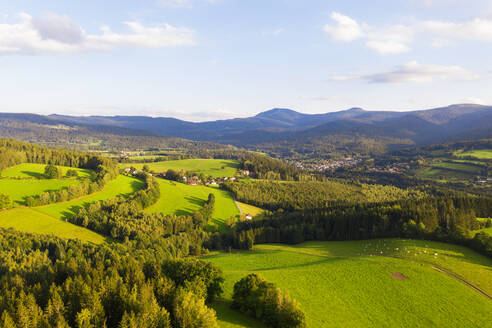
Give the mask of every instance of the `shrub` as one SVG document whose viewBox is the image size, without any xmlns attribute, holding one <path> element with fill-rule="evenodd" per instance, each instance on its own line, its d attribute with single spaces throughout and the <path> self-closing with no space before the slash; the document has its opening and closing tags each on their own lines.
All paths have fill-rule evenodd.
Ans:
<svg viewBox="0 0 492 328">
<path fill-rule="evenodd" d="M 288 294 L 284 293 L 273 284 L 266 281 L 258 275 L 254 274 L 250 274 L 237 282 L 234 286 L 234 290 L 232 307 L 265 323 L 268 327 L 279 328 L 300 328 L 307 327 L 305 320 L 305 315 L 300 309 L 296 301 L 290 298 Z"/>
<path fill-rule="evenodd" d="M 78 172 L 77 170 L 69 169 L 68 171 L 67 169 L 66 176 L 69 177 L 78 177 Z"/>
<path fill-rule="evenodd" d="M 62 176 L 61 170 L 57 167 L 55 165 L 49 164 L 50 165 L 46 165 L 44 170 L 44 174 L 46 178 L 51 179 L 61 178 Z"/>
<path fill-rule="evenodd" d="M 12 203 L 11 199 L 9 195 L 1 194 L 0 195 L 0 210 L 2 209 L 9 208 L 12 204 Z"/>
</svg>

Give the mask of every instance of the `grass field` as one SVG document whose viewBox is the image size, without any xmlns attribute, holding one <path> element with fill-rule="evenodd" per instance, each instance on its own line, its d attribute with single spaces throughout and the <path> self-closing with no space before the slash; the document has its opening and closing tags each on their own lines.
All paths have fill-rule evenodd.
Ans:
<svg viewBox="0 0 492 328">
<path fill-rule="evenodd" d="M 484 228 L 484 229 L 473 231 L 472 232 L 473 235 L 475 235 L 475 234 L 480 232 L 484 232 L 492 236 L 492 228 Z"/>
<path fill-rule="evenodd" d="M 76 209 L 94 202 L 112 198 L 119 196 L 123 196 L 128 195 L 143 188 L 144 184 L 141 180 L 121 175 L 114 180 L 108 183 L 108 185 L 103 190 L 81 198 L 65 202 L 57 203 L 39 207 L 35 209 L 56 218 L 63 218 L 67 215 L 71 215 Z"/>
<path fill-rule="evenodd" d="M 27 163 L 23 163 L 12 167 L 10 167 L 1 172 L 1 177 L 16 178 L 27 179 L 31 178 L 40 179 L 44 179 L 44 171 L 46 164 Z M 62 169 L 62 173 L 65 177 L 67 171 L 71 169 L 77 171 L 80 177 L 89 177 L 91 171 L 86 169 L 73 168 L 71 167 L 57 166 Z"/>
<path fill-rule="evenodd" d="M 253 216 L 253 217 L 264 212 L 264 210 L 255 206 L 240 202 L 237 202 L 242 211 L 242 214 L 247 215 L 245 214 L 249 214 Z"/>
<path fill-rule="evenodd" d="M 434 242 L 394 239 L 381 240 L 338 242 L 310 242 L 295 246 L 279 245 L 257 245 L 252 252 L 217 253 L 202 258 L 211 261 L 223 269 L 226 278 L 224 302 L 230 301 L 234 282 L 252 272 L 259 273 L 295 298 L 305 312 L 310 327 L 482 327 L 489 326 L 492 319 L 492 301 L 456 279 L 434 269 L 435 265 L 452 271 L 492 295 L 492 260 L 463 247 Z M 258 325 L 245 320 L 243 316 L 227 308 L 222 302 L 216 306 L 221 327 L 258 327 Z M 395 279 L 394 273 L 403 274 L 403 280 Z"/>
<path fill-rule="evenodd" d="M 237 172 L 239 167 L 237 161 L 230 160 L 210 159 L 189 159 L 185 160 L 167 161 L 151 163 L 134 163 L 130 164 L 126 163 L 121 163 L 120 168 L 130 167 L 131 166 L 140 169 L 145 165 L 146 165 L 152 170 L 156 172 L 164 172 L 170 169 L 176 170 L 191 171 L 195 172 L 199 174 L 201 173 L 215 177 L 225 177 L 234 176 Z"/>
<path fill-rule="evenodd" d="M 469 156 L 474 157 L 480 159 L 492 159 L 492 150 L 488 149 L 489 150 L 477 150 L 460 153 L 455 154 L 460 157 L 465 157 Z"/>
<path fill-rule="evenodd" d="M 476 174 L 480 172 L 480 168 L 476 166 L 472 165 L 468 165 L 464 162 L 440 162 L 432 165 L 435 168 L 442 168 L 451 170 L 464 172 L 474 174 Z"/>
<path fill-rule="evenodd" d="M 223 226 L 226 220 L 230 217 L 239 215 L 239 211 L 231 195 L 226 191 L 216 188 L 201 186 L 193 186 L 162 179 L 158 179 L 160 186 L 161 196 L 158 202 L 145 210 L 149 213 L 156 212 L 160 212 L 167 214 L 183 215 L 190 214 L 200 209 L 208 198 L 209 193 L 215 194 L 215 210 L 213 216 L 213 223 L 217 224 L 219 228 Z"/>
<path fill-rule="evenodd" d="M 150 159 L 154 160 L 158 158 L 164 158 L 167 156 L 161 155 L 144 155 L 142 156 L 130 156 L 129 159 L 134 160 L 146 160 Z"/>
<path fill-rule="evenodd" d="M 48 191 L 53 191 L 62 189 L 70 185 L 79 184 L 81 181 L 68 179 L 52 179 L 54 180 L 44 179 L 40 180 L 34 179 L 26 179 L 20 180 L 4 178 L 0 180 L 0 193 L 9 195 L 15 206 L 24 205 L 25 203 L 25 199 L 30 196 L 35 196 Z"/>
<path fill-rule="evenodd" d="M 6 211 L 0 211 L 0 227 L 5 228 L 12 228 L 19 231 L 32 233 L 53 235 L 67 239 L 78 239 L 89 242 L 100 244 L 104 242 L 105 238 L 98 234 L 89 230 L 61 220 L 40 212 L 32 208 L 21 207 Z"/>
</svg>

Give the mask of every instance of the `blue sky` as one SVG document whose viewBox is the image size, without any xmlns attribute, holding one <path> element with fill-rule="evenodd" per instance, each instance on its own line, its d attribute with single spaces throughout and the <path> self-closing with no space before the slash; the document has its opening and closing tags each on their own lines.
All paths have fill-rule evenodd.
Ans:
<svg viewBox="0 0 492 328">
<path fill-rule="evenodd" d="M 430 108 L 456 103 L 492 104 L 492 1 L 471 0 L 390 0 L 352 1 L 284 0 L 58 0 L 0 1 L 0 112 L 56 113 L 80 115 L 137 115 L 170 116 L 196 121 L 247 116 L 275 107 L 285 107 L 308 113 L 327 112 L 357 107 L 373 110 L 402 110 Z"/>
</svg>

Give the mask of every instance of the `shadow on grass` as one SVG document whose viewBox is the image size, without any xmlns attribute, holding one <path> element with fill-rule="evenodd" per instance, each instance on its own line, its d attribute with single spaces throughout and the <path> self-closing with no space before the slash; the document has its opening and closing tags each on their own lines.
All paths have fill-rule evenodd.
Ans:
<svg viewBox="0 0 492 328">
<path fill-rule="evenodd" d="M 20 172 L 30 177 L 32 177 L 36 179 L 44 179 L 46 178 L 44 174 L 38 172 L 26 171 L 22 171 Z"/>
<path fill-rule="evenodd" d="M 228 324 L 246 328 L 261 328 L 266 326 L 252 318 L 250 318 L 243 314 L 238 311 L 231 309 L 230 306 L 231 302 L 224 300 L 218 300 L 212 304 L 212 308 L 216 311 L 217 317 L 218 320 Z"/>
</svg>

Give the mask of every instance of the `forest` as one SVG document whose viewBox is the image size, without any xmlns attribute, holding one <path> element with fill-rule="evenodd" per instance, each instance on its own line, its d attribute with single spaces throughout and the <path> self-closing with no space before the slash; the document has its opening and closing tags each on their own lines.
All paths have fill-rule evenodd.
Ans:
<svg viewBox="0 0 492 328">
<path fill-rule="evenodd" d="M 154 204 L 162 197 L 157 178 L 143 170 L 134 176 L 144 182 L 144 188 L 129 195 L 104 200 L 80 207 L 67 221 L 98 233 L 109 241 L 101 245 L 85 244 L 81 242 L 3 230 L 0 239 L 0 307 L 2 327 L 217 327 L 216 313 L 210 307 L 215 299 L 221 295 L 223 278 L 220 268 L 195 258 L 216 250 L 251 250 L 255 244 L 275 243 L 298 244 L 307 241 L 340 241 L 398 237 L 442 241 L 466 246 L 492 258 L 492 237 L 483 231 L 473 235 L 469 232 L 484 228 L 491 222 L 475 219 L 492 217 L 492 198 L 428 186 L 387 186 L 309 175 L 276 159 L 248 152 L 218 152 L 207 155 L 239 160 L 241 168 L 252 172 L 253 177 L 225 183 L 222 187 L 233 194 L 237 200 L 268 210 L 251 220 L 229 220 L 227 230 L 222 232 L 206 230 L 216 207 L 214 194 L 210 193 L 207 200 L 199 210 L 187 215 L 165 215 L 161 213 L 145 213 L 145 209 Z M 24 162 L 47 164 L 46 171 L 53 171 L 52 164 L 92 169 L 91 183 L 79 185 L 82 191 L 64 197 L 70 190 L 54 191 L 29 201 L 28 205 L 35 206 L 59 201 L 96 190 L 118 174 L 116 163 L 104 157 L 53 149 L 2 139 L 0 161 L 3 168 Z M 233 308 L 264 323 L 267 327 L 306 327 L 304 316 L 295 300 L 262 278 L 252 275 L 240 280 L 234 288 Z"/>
</svg>

